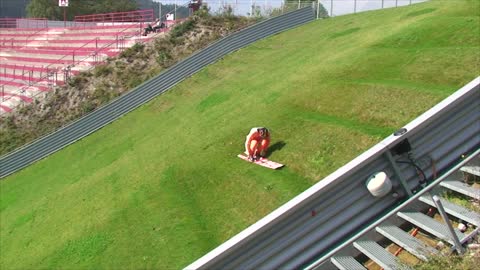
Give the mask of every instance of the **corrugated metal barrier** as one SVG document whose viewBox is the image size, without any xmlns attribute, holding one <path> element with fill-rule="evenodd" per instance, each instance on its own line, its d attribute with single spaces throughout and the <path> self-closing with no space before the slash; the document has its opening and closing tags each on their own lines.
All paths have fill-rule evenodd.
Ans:
<svg viewBox="0 0 480 270">
<path fill-rule="evenodd" d="M 261 39 L 298 26 L 314 20 L 314 11 L 310 6 L 266 20 L 228 36 L 216 42 L 176 64 L 162 73 L 108 104 L 58 130 L 0 158 L 0 178 L 7 176 L 69 145 L 92 133 L 152 99 L 203 68 L 230 53 Z"/>
<path fill-rule="evenodd" d="M 419 187 L 419 177 L 415 167 L 405 162 L 409 158 L 415 161 L 425 174 L 427 179 L 432 180 L 434 171 L 440 174 L 462 160 L 462 156 L 470 154 L 480 148 L 480 77 L 477 78 L 405 126 L 403 132 L 388 137 L 330 175 L 193 263 L 185 269 L 296 269 L 308 266 L 363 228 L 415 194 L 412 190 Z M 393 191 L 387 196 L 379 198 L 371 195 L 366 187 L 366 181 L 373 173 L 384 171 L 393 182 Z"/>
</svg>

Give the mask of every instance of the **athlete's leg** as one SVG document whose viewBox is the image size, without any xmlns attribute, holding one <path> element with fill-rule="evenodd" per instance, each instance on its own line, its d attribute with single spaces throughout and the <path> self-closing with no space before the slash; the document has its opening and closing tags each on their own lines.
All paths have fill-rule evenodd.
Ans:
<svg viewBox="0 0 480 270">
<path fill-rule="evenodd" d="M 269 144 L 269 140 L 263 139 L 260 144 L 259 149 L 259 154 L 261 157 L 265 157 L 267 153 L 267 151 Z"/>
<path fill-rule="evenodd" d="M 250 149 L 249 153 L 251 153 L 253 155 L 258 155 L 258 149 L 259 145 L 257 140 L 253 140 L 250 142 L 249 149 Z"/>
</svg>

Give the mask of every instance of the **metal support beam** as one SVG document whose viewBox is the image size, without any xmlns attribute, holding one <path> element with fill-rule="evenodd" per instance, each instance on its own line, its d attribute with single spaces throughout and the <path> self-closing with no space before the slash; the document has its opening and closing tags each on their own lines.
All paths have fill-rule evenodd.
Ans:
<svg viewBox="0 0 480 270">
<path fill-rule="evenodd" d="M 456 248 L 458 254 L 460 255 L 464 253 L 464 249 L 460 242 L 459 238 L 457 236 L 449 219 L 438 196 L 434 195 L 432 198 L 436 205 L 440 215 L 441 215 L 443 219 L 446 224 L 452 239 L 455 244 L 455 250 Z"/>
<path fill-rule="evenodd" d="M 392 166 L 393 169 L 401 184 L 405 190 L 408 196 L 411 197 L 413 194 L 408 185 L 403 175 L 397 165 L 390 151 L 386 151 L 385 154 L 387 157 L 387 158 Z"/>
</svg>

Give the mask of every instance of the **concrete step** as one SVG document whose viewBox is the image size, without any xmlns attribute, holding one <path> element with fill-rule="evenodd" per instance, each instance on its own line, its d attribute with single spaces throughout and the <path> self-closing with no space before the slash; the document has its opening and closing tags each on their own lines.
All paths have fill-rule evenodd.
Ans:
<svg viewBox="0 0 480 270">
<path fill-rule="evenodd" d="M 455 180 L 445 180 L 447 181 L 442 181 L 440 184 L 441 186 L 454 191 L 465 195 L 475 199 L 480 200 L 480 189 L 475 188 L 463 182 Z"/>
<path fill-rule="evenodd" d="M 465 166 L 460 169 L 463 172 L 468 173 L 473 175 L 478 176 L 480 177 L 480 166 Z"/>
<path fill-rule="evenodd" d="M 376 231 L 384 236 L 389 239 L 396 244 L 423 261 L 427 261 L 428 256 L 439 253 L 436 249 L 427 245 L 420 240 L 411 235 L 399 228 L 395 226 L 391 225 L 382 225 L 377 227 L 376 226 Z"/>
<path fill-rule="evenodd" d="M 379 265 L 386 270 L 393 269 L 391 270 L 398 269 L 410 269 L 402 264 L 399 259 L 389 252 L 384 248 L 377 243 L 373 241 L 357 241 L 353 243 L 354 247 L 374 261 Z"/>
<path fill-rule="evenodd" d="M 350 256 L 337 256 L 331 258 L 331 262 L 339 269 L 342 270 L 368 270 L 354 258 Z"/>
<path fill-rule="evenodd" d="M 450 233 L 448 229 L 446 224 L 441 223 L 426 215 L 419 212 L 398 212 L 397 215 L 403 219 L 420 228 L 439 238 L 448 242 L 452 245 L 455 245 L 451 238 Z M 459 239 L 462 239 L 466 236 L 458 230 L 454 228 L 454 230 Z"/>
<path fill-rule="evenodd" d="M 462 220 L 470 223 L 476 226 L 480 226 L 480 214 L 465 208 L 465 207 L 452 203 L 447 200 L 440 198 L 440 202 L 441 202 L 446 212 L 447 213 L 458 218 Z M 419 200 L 431 206 L 435 207 L 435 203 L 429 195 L 424 195 L 419 198 Z"/>
</svg>

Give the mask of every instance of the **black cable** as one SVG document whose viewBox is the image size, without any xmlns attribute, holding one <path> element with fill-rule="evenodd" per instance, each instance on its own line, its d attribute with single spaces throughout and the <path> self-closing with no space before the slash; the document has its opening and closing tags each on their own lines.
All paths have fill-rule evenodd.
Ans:
<svg viewBox="0 0 480 270">
<path fill-rule="evenodd" d="M 415 193 L 419 190 L 419 186 L 420 187 L 424 188 L 426 186 L 427 180 L 426 176 L 424 172 L 415 162 L 411 156 L 411 151 L 410 153 L 409 151 L 408 156 L 409 161 L 397 161 L 397 163 L 409 164 L 416 168 L 417 172 L 419 172 L 421 175 L 423 179 L 422 178 L 419 182 L 419 185 L 412 189 L 412 192 Z"/>
<path fill-rule="evenodd" d="M 424 172 L 417 164 L 412 161 L 397 161 L 397 163 L 409 164 L 413 166 L 419 171 L 422 176 L 423 180 L 420 181 L 420 183 L 423 183 L 427 181 L 427 180 L 426 176 Z"/>
</svg>

